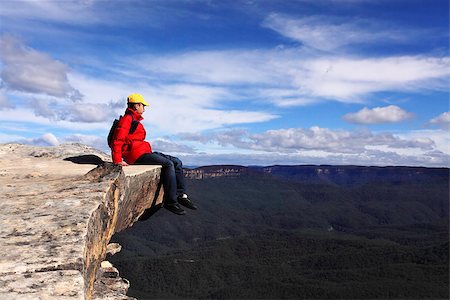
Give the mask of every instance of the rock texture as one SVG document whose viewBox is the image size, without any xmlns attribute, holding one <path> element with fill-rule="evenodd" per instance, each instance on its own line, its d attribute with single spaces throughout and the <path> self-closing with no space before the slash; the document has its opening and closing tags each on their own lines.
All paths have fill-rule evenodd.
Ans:
<svg viewBox="0 0 450 300">
<path fill-rule="evenodd" d="M 118 271 L 112 264 L 107 261 L 103 261 L 98 271 L 97 272 L 95 286 L 93 296 L 93 300 L 132 300 L 136 298 L 126 296 L 126 294 L 130 285 L 129 281 L 120 277 Z"/>
<path fill-rule="evenodd" d="M 120 296 L 118 292 L 126 292 L 127 282 L 119 277 L 116 270 L 109 266 L 101 269 L 101 263 L 105 259 L 108 242 L 113 234 L 130 226 L 141 216 L 146 209 L 158 207 L 162 201 L 163 192 L 159 185 L 160 166 L 141 166 L 117 167 L 107 162 L 96 167 L 91 164 L 93 156 L 97 162 L 110 160 L 107 155 L 84 145 L 72 144 L 55 147 L 34 147 L 15 144 L 2 144 L 0 151 L 0 299 L 91 299 L 94 292 L 94 284 L 97 279 L 95 299 L 130 299 L 124 295 Z M 113 286 L 112 293 L 108 294 L 106 281 Z M 77 163 L 64 159 L 68 157 L 79 158 Z"/>
</svg>

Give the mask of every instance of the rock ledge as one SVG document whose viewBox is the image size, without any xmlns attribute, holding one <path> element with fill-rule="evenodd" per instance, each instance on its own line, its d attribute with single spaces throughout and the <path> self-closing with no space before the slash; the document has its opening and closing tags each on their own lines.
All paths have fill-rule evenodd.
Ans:
<svg viewBox="0 0 450 300">
<path fill-rule="evenodd" d="M 131 166 L 123 168 L 114 166 L 107 162 L 97 166 L 81 162 L 75 163 L 63 159 L 69 157 L 93 155 L 104 161 L 110 159 L 107 155 L 85 145 L 72 144 L 55 147 L 36 147 L 14 144 L 1 144 L 0 149 L 0 251 L 0 299 L 92 299 L 96 275 L 107 276 L 118 287 L 116 291 L 107 291 L 104 285 L 100 286 L 101 292 L 95 291 L 95 299 L 128 299 L 123 293 L 127 282 L 119 277 L 113 266 L 100 267 L 105 257 L 109 240 L 113 234 L 130 226 L 142 215 L 146 208 L 159 206 L 162 201 L 163 192 L 160 186 L 160 166 Z"/>
</svg>

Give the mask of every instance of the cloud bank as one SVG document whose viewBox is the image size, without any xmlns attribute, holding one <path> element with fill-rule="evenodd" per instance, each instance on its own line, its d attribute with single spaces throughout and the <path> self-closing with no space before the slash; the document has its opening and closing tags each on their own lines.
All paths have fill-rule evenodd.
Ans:
<svg viewBox="0 0 450 300">
<path fill-rule="evenodd" d="M 206 134 L 182 134 L 178 137 L 186 141 L 193 141 L 205 144 L 216 144 L 222 147 L 233 147 L 227 151 L 235 154 L 212 153 L 204 155 L 200 154 L 184 155 L 190 164 L 197 165 L 199 161 L 204 164 L 216 160 L 216 163 L 230 163 L 234 160 L 246 165 L 256 164 L 265 166 L 268 162 L 284 164 L 337 164 L 386 165 L 413 165 L 436 166 L 448 166 L 450 159 L 450 155 L 439 150 L 433 139 L 439 140 L 442 147 L 448 147 L 450 142 L 445 132 L 438 131 L 402 137 L 388 133 L 374 133 L 367 130 L 354 131 L 338 130 L 316 127 L 309 128 L 295 128 L 275 130 L 269 130 L 259 134 L 252 134 L 244 130 L 232 130 L 222 131 Z"/>
<path fill-rule="evenodd" d="M 373 133 L 367 130 L 354 131 L 340 130 L 336 130 L 314 126 L 310 128 L 294 128 L 274 130 L 269 130 L 259 134 L 251 134 L 244 130 L 235 130 L 221 131 L 210 134 L 179 134 L 180 138 L 192 141 L 197 141 L 203 143 L 215 142 L 223 146 L 231 145 L 237 148 L 255 150 L 267 152 L 296 153 L 307 150 L 320 151 L 332 153 L 351 153 L 356 154 L 376 146 L 380 146 L 395 149 L 405 149 L 412 148 L 424 150 L 432 150 L 435 146 L 434 142 L 430 139 L 423 138 L 419 139 L 403 139 L 389 133 Z"/>
</svg>

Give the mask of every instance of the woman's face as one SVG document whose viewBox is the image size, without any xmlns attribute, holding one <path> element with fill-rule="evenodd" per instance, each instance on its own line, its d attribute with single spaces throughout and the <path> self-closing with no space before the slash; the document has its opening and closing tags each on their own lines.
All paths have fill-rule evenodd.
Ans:
<svg viewBox="0 0 450 300">
<path fill-rule="evenodd" d="M 136 104 L 135 105 L 135 111 L 139 114 L 143 114 L 144 110 L 145 112 L 145 107 L 142 103 L 138 103 Z"/>
</svg>

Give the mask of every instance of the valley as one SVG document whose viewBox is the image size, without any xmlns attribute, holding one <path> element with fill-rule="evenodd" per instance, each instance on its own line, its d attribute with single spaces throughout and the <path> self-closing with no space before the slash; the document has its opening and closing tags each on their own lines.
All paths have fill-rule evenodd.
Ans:
<svg viewBox="0 0 450 300">
<path fill-rule="evenodd" d="M 315 166 L 279 166 L 270 168 L 211 166 L 196 171 L 195 176 L 187 170 L 187 182 L 191 197 L 201 208 L 182 217 L 175 216 L 163 209 L 158 211 L 150 218 L 115 236 L 115 240 L 122 244 L 123 250 L 111 259 L 123 276 L 131 281 L 130 295 L 140 299 L 183 298 L 216 299 L 246 299 L 250 298 L 271 299 L 303 299 L 448 298 L 448 215 L 449 194 L 448 169 L 393 167 L 387 168 Z"/>
</svg>

